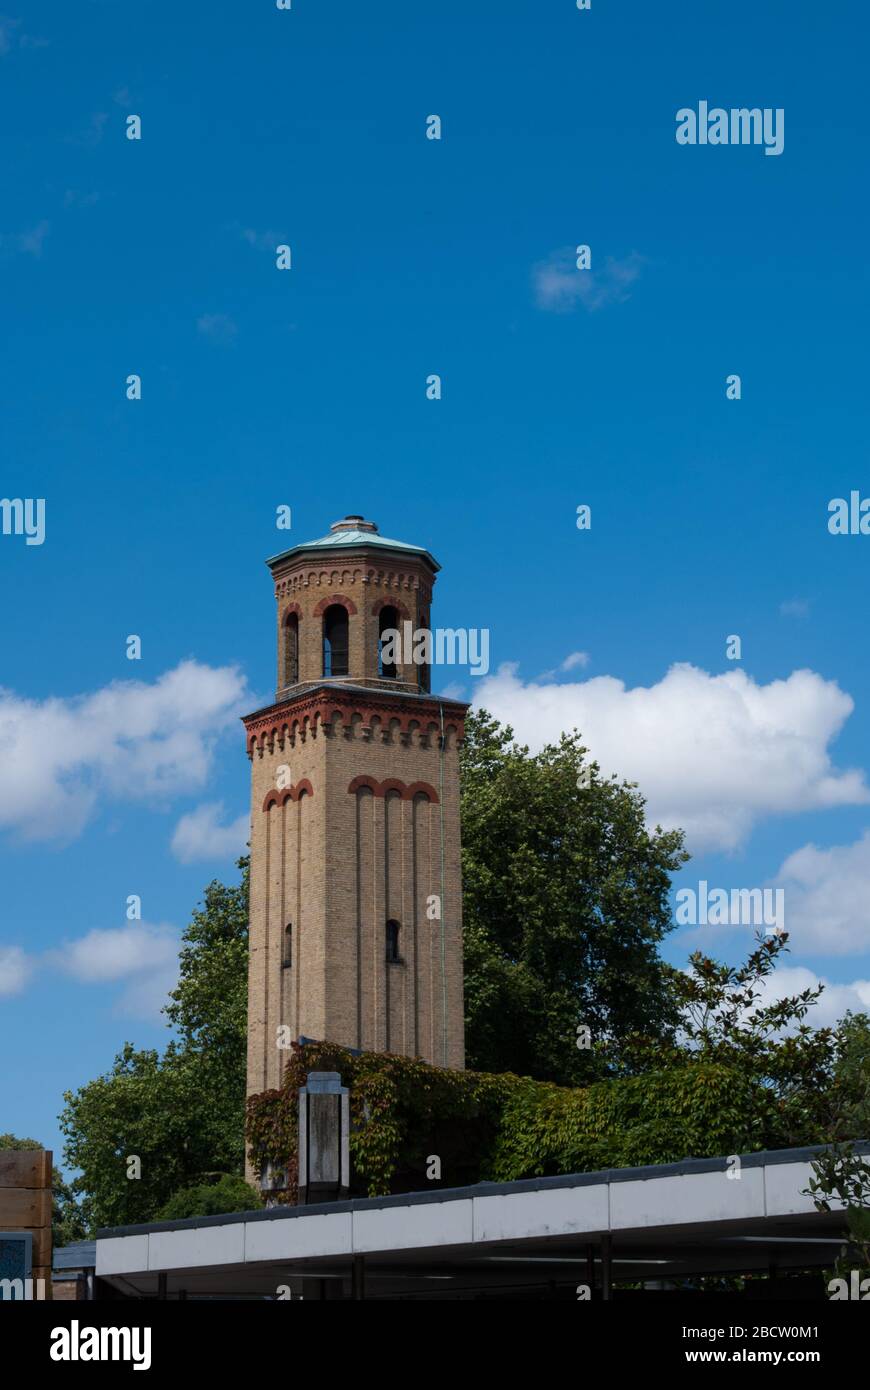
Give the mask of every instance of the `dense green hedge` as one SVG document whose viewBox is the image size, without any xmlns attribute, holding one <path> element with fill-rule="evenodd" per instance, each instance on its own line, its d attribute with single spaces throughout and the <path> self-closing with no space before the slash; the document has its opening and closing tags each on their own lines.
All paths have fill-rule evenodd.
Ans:
<svg viewBox="0 0 870 1390">
<path fill-rule="evenodd" d="M 260 1194 L 242 1178 L 234 1174 L 214 1174 L 212 1180 L 186 1187 L 176 1192 L 158 1212 L 155 1219 L 159 1221 L 183 1219 L 254 1210 L 263 1205 Z"/>
<path fill-rule="evenodd" d="M 758 1119 L 766 1110 L 761 1088 L 722 1064 L 700 1062 L 636 1077 L 600 1082 L 585 1088 L 565 1088 L 507 1074 L 450 1071 L 392 1054 L 363 1053 L 359 1057 L 331 1044 L 294 1045 L 282 1088 L 249 1098 L 247 1133 L 252 1160 L 258 1167 L 267 1160 L 288 1173 L 288 1190 L 279 1200 L 295 1202 L 297 1093 L 309 1070 L 336 1070 L 351 1089 L 351 1160 L 355 1190 L 369 1196 L 428 1188 L 427 1161 L 433 1154 L 441 1158 L 441 1186 L 658 1163 L 747 1151 L 764 1146 Z"/>
</svg>

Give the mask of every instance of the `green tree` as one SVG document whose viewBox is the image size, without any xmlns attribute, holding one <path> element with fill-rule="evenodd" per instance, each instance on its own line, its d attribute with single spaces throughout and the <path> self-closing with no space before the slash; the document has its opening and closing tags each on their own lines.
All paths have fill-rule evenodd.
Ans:
<svg viewBox="0 0 870 1390">
<path fill-rule="evenodd" d="M 840 1033 L 836 1028 L 811 1026 L 805 1019 L 823 991 L 822 985 L 764 1004 L 765 981 L 772 975 L 779 956 L 788 950 L 788 933 L 758 937 L 745 963 L 733 968 L 697 951 L 690 956 L 690 970 L 675 972 L 670 985 L 679 1010 L 680 1029 L 668 1042 L 659 1037 L 632 1035 L 610 1050 L 614 1069 L 624 1074 L 659 1070 L 701 1061 L 719 1064 L 760 1087 L 753 1120 L 757 1148 L 775 1148 L 826 1142 L 832 1132 L 831 1089 L 835 1079 Z M 843 1074 L 840 1087 L 840 1104 L 847 1105 L 854 1096 L 854 1079 Z"/>
<path fill-rule="evenodd" d="M 870 1271 L 870 1160 L 857 1152 L 853 1142 L 834 1144 L 814 1159 L 811 1166 L 813 1175 L 804 1193 L 812 1197 L 817 1210 L 828 1213 L 845 1209 L 849 1244 L 837 1259 L 833 1274 L 848 1281 L 852 1269 L 858 1269 L 864 1278 Z"/>
<path fill-rule="evenodd" d="M 634 785 L 600 777 L 597 763 L 587 764 L 579 734 L 566 735 L 534 756 L 514 742 L 512 731 L 482 711 L 469 714 L 461 757 L 461 797 L 467 1065 L 489 1071 L 509 1071 L 570 1085 L 583 1083 L 609 1070 L 601 1049 L 578 1047 L 577 1025 L 588 1025 L 593 1041 L 620 1040 L 635 1032 L 662 1038 L 671 1037 L 676 1021 L 671 969 L 661 960 L 657 947 L 673 924 L 669 903 L 670 874 L 687 860 L 681 831 L 647 830 L 644 801 Z"/>
<path fill-rule="evenodd" d="M 206 888 L 202 910 L 195 912 L 183 938 L 179 981 L 164 1012 L 177 1034 L 162 1055 L 126 1044 L 109 1073 L 66 1095 L 60 1125 L 66 1137 L 65 1161 L 80 1172 L 72 1184 L 90 1228 L 150 1221 L 174 1193 L 215 1170 L 242 1176 L 244 1157 L 244 1105 L 245 1097 L 248 858 L 240 859 L 241 883 L 229 887 L 215 881 Z M 137 1170 L 128 1160 L 137 1158 L 141 1161 L 141 1178 L 127 1175 Z"/>
<path fill-rule="evenodd" d="M 260 1194 L 242 1178 L 234 1174 L 213 1175 L 216 1180 L 203 1182 L 180 1190 L 174 1194 L 158 1213 L 157 1220 L 176 1220 L 254 1210 L 264 1206 Z"/>
</svg>

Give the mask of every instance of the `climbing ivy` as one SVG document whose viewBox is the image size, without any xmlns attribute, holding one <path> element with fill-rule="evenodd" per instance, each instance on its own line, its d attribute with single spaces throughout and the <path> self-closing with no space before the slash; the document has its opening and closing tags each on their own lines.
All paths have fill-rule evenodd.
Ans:
<svg viewBox="0 0 870 1390">
<path fill-rule="evenodd" d="M 440 1186 L 455 1187 L 486 1180 L 507 1181 L 523 1178 L 665 1162 L 746 1151 L 764 1146 L 764 1136 L 753 1117 L 765 1113 L 758 1085 L 739 1071 L 717 1063 L 699 1062 L 666 1071 L 597 1083 L 584 1088 L 566 1088 L 517 1076 L 441 1069 L 417 1059 L 377 1053 L 353 1054 L 329 1043 L 295 1044 L 280 1088 L 249 1098 L 247 1136 L 251 1160 L 259 1170 L 266 1162 L 286 1174 L 287 1183 L 277 1200 L 293 1204 L 297 1196 L 296 1144 L 298 1092 L 309 1071 L 338 1071 L 351 1094 L 351 1160 L 354 1192 L 371 1197 L 428 1187 L 427 1162 L 435 1154 L 440 1160 Z"/>
</svg>

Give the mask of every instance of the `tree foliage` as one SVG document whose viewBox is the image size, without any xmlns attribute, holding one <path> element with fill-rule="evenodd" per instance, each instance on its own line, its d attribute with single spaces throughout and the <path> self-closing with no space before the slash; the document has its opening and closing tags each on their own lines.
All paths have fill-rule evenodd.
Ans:
<svg viewBox="0 0 870 1390">
<path fill-rule="evenodd" d="M 195 912 L 183 937 L 179 981 L 164 1012 L 177 1033 L 162 1056 L 155 1050 L 137 1050 L 127 1042 L 110 1071 L 74 1092 L 65 1093 L 60 1125 L 66 1137 L 65 1162 L 80 1171 L 72 1186 L 82 1197 L 82 1210 L 90 1228 L 150 1221 L 176 1191 L 194 1185 L 203 1173 L 219 1170 L 241 1176 L 244 1158 L 244 1116 L 247 994 L 248 858 L 240 860 L 241 883 L 230 887 L 215 881 L 205 891 L 203 908 Z M 141 1178 L 128 1177 L 130 1157 L 141 1159 Z"/>
<path fill-rule="evenodd" d="M 600 778 L 597 763 L 587 764 L 578 733 L 567 735 L 535 756 L 513 741 L 513 732 L 482 711 L 469 714 L 461 757 L 461 809 L 467 1053 L 470 1066 L 494 1071 L 507 1070 L 564 1084 L 579 1084 L 603 1073 L 604 1053 L 576 1047 L 578 1024 L 588 1025 L 594 1038 L 621 1040 L 635 1032 L 658 1038 L 671 1037 L 676 1019 L 671 983 L 674 973 L 661 959 L 657 947 L 673 925 L 669 903 L 670 873 L 687 860 L 681 831 L 647 830 L 644 801 L 633 785 Z"/>
<path fill-rule="evenodd" d="M 234 1174 L 218 1174 L 215 1181 L 206 1181 L 180 1190 L 173 1195 L 157 1214 L 157 1219 L 165 1221 L 217 1215 L 227 1213 L 259 1209 L 263 1204 L 260 1194 L 242 1178 Z"/>
</svg>

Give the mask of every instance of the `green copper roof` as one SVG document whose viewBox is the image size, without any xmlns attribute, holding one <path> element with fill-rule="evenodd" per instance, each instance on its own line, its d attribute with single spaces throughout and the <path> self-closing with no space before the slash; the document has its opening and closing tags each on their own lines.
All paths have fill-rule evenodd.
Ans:
<svg viewBox="0 0 870 1390">
<path fill-rule="evenodd" d="M 266 563 L 271 566 L 295 554 L 316 550 L 329 550 L 365 547 L 397 551 L 424 557 L 436 572 L 440 567 L 432 555 L 424 548 L 382 536 L 378 533 L 376 525 L 355 514 L 333 524 L 329 534 L 314 540 L 302 543 L 268 559 Z"/>
</svg>

